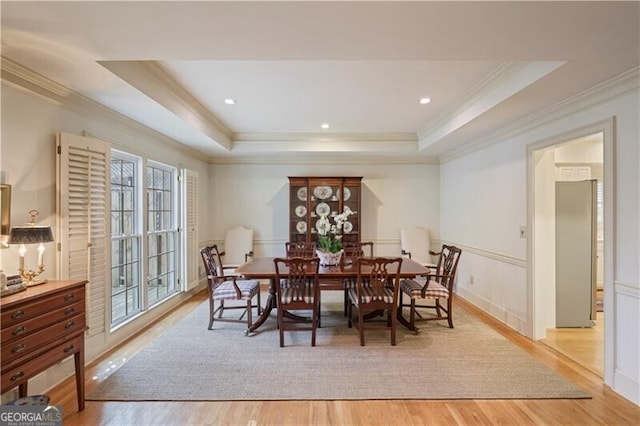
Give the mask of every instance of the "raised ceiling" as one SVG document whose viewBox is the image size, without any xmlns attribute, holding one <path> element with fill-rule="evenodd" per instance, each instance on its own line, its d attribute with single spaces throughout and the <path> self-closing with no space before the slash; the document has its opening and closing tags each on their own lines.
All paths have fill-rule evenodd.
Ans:
<svg viewBox="0 0 640 426">
<path fill-rule="evenodd" d="M 468 148 L 502 132 L 508 127 L 605 82 L 637 70 L 640 63 L 639 2 L 431 2 L 344 2 L 332 1 L 268 2 L 165 1 L 159 2 L 5 2 L 1 2 L 3 58 L 35 72 L 194 149 L 212 161 L 228 158 L 286 156 L 297 158 L 320 155 L 431 159 Z M 424 106 L 417 101 L 426 95 L 432 101 Z M 237 101 L 233 106 L 223 103 L 228 97 Z M 329 129 L 320 129 L 321 123 L 329 123 Z"/>
</svg>

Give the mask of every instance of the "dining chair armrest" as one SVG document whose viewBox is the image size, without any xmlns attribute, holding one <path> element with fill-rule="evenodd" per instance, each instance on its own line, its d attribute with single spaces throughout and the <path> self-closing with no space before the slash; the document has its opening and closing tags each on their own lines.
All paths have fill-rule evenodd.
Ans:
<svg viewBox="0 0 640 426">
<path fill-rule="evenodd" d="M 402 255 L 405 255 L 409 257 L 410 260 L 411 258 L 411 252 L 405 251 L 407 250 L 402 249 L 401 252 Z"/>
<path fill-rule="evenodd" d="M 429 250 L 429 254 L 433 256 L 438 256 L 442 253 L 440 252 L 435 252 L 431 250 Z"/>
<path fill-rule="evenodd" d="M 254 252 L 252 251 L 248 252 L 250 253 L 245 253 L 245 262 L 247 262 L 248 261 L 250 257 L 254 257 Z"/>
</svg>

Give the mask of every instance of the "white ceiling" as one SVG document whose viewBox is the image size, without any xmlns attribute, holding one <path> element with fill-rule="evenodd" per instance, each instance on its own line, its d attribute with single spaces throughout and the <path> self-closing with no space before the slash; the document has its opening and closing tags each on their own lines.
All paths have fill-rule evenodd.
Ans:
<svg viewBox="0 0 640 426">
<path fill-rule="evenodd" d="M 118 2 L 1 2 L 2 56 L 195 149 L 212 160 L 223 157 L 335 155 L 417 158 L 437 157 L 468 147 L 514 123 L 640 65 L 640 2 L 429 2 L 339 2 L 335 1 L 265 2 L 166 1 Z M 428 106 L 417 103 L 425 95 L 433 100 Z M 235 106 L 224 105 L 225 97 L 237 100 Z M 332 126 L 327 131 L 319 128 L 324 121 Z"/>
</svg>

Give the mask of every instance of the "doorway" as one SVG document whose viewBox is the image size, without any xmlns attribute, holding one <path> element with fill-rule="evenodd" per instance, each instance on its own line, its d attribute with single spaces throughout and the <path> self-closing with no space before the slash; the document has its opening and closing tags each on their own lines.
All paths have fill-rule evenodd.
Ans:
<svg viewBox="0 0 640 426">
<path fill-rule="evenodd" d="M 529 229 L 531 229 L 529 245 L 529 300 L 531 336 L 562 353 L 604 378 L 607 374 L 606 361 L 611 352 L 605 338 L 610 325 L 605 323 L 605 303 L 598 303 L 593 316 L 593 327 L 575 328 L 556 328 L 556 276 L 555 186 L 557 181 L 568 180 L 579 181 L 593 179 L 597 181 L 596 201 L 597 205 L 596 258 L 597 295 L 606 300 L 606 292 L 605 251 L 605 235 L 612 235 L 605 232 L 605 189 L 608 185 L 605 176 L 609 176 L 606 163 L 607 151 L 613 149 L 607 143 L 611 144 L 610 122 L 529 147 Z"/>
</svg>

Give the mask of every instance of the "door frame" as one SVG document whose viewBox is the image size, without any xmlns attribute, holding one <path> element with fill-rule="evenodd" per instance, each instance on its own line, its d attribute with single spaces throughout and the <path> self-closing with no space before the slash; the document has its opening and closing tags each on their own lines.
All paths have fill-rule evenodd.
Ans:
<svg viewBox="0 0 640 426">
<path fill-rule="evenodd" d="M 536 154 L 547 149 L 571 140 L 597 133 L 603 133 L 604 216 L 604 291 L 606 295 L 614 295 L 614 288 L 615 222 L 614 211 L 615 195 L 614 191 L 615 165 L 615 116 L 611 118 L 536 142 L 527 145 L 527 226 L 529 237 L 527 243 L 527 335 L 534 340 L 543 339 L 546 335 L 546 329 L 542 329 L 540 318 L 544 313 L 544 300 L 536 289 L 542 286 L 541 282 L 536 283 L 536 266 L 543 267 L 536 262 L 535 250 L 536 246 L 536 221 L 535 206 Z M 615 352 L 614 338 L 616 327 L 615 315 L 613 315 L 613 297 L 604 297 L 604 311 L 609 313 L 604 328 L 604 383 L 611 386 L 613 382 L 613 371 Z"/>
</svg>

